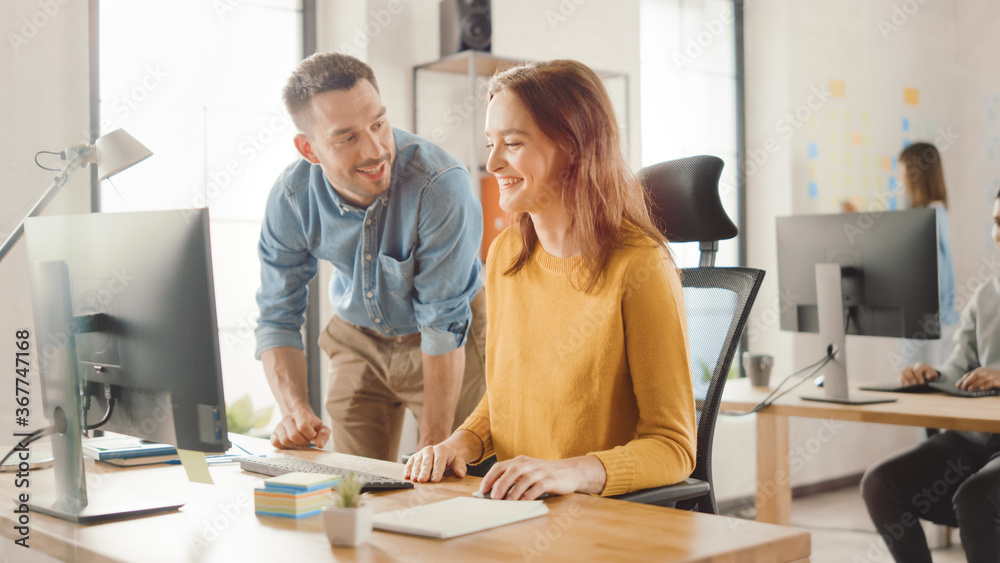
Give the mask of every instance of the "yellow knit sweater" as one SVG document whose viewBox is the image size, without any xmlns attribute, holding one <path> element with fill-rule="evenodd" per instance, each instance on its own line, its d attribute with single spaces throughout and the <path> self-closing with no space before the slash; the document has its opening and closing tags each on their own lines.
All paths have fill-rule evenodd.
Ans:
<svg viewBox="0 0 1000 563">
<path fill-rule="evenodd" d="M 495 453 L 500 461 L 523 455 L 552 460 L 592 454 L 602 461 L 607 474 L 604 496 L 674 483 L 688 477 L 695 465 L 695 415 L 683 299 L 679 277 L 662 250 L 653 240 L 636 236 L 611 256 L 599 285 L 587 293 L 573 287 L 565 272 L 579 263 L 580 257 L 561 259 L 548 254 L 537 244 L 529 264 L 511 277 L 503 274 L 519 251 L 520 237 L 514 228 L 505 230 L 492 244 L 486 264 L 487 327 L 486 396 L 461 427 L 476 434 L 484 442 L 484 458 Z"/>
</svg>

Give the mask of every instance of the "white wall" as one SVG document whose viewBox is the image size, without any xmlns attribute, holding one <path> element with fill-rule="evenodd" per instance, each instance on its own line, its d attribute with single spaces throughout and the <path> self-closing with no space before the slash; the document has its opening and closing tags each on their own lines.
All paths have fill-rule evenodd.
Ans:
<svg viewBox="0 0 1000 563">
<path fill-rule="evenodd" d="M 0 238 L 6 238 L 56 175 L 36 167 L 32 159 L 38 150 L 60 151 L 69 145 L 88 141 L 89 113 L 88 74 L 88 21 L 86 0 L 65 0 L 46 2 L 31 0 L 10 0 L 0 3 L 0 26 L 4 39 L 0 52 L 0 74 L 4 77 L 0 95 L 0 169 Z M 13 370 L 15 363 L 15 331 L 33 328 L 33 323 L 24 239 L 0 265 L 0 354 L 5 370 L 5 388 L 0 395 L 0 450 L 5 452 L 14 442 L 12 432 L 24 430 L 14 424 Z M 89 174 L 79 170 L 44 214 L 89 212 Z M 41 397 L 37 379 L 37 352 L 32 339 L 31 429 L 43 426 Z M 58 159 L 50 156 L 44 162 L 51 167 L 60 167 Z"/>
</svg>

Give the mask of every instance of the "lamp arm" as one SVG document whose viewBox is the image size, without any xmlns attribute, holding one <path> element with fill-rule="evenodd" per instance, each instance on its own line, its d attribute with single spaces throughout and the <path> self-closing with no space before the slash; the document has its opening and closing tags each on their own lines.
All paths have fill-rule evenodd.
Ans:
<svg viewBox="0 0 1000 563">
<path fill-rule="evenodd" d="M 52 182 L 40 198 L 27 214 L 19 223 L 0 248 L 0 261 L 1 263 L 23 234 L 25 219 L 39 215 L 47 206 L 65 184 L 72 168 L 81 161 L 82 156 L 76 153 L 71 159 L 63 168 L 60 173 Z"/>
</svg>

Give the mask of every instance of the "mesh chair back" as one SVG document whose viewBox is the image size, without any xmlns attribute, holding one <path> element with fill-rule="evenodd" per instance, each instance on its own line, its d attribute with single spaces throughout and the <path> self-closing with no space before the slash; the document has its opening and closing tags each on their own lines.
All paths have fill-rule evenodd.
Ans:
<svg viewBox="0 0 1000 563">
<path fill-rule="evenodd" d="M 712 449 L 715 426 L 724 387 L 750 311 L 765 272 L 754 268 L 701 267 L 682 269 L 682 280 L 691 354 L 694 394 L 698 404 L 697 419 L 697 448 L 696 465 L 691 477 L 705 481 L 712 485 Z M 678 502 L 677 508 L 695 509 L 704 512 L 717 513 L 713 486 L 705 497 Z"/>
</svg>

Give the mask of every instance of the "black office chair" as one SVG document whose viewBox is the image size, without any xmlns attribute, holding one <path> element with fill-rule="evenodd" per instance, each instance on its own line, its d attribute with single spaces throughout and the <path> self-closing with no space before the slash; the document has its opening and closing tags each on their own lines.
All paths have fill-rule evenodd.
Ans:
<svg viewBox="0 0 1000 563">
<path fill-rule="evenodd" d="M 640 170 L 639 176 L 649 193 L 654 220 L 672 242 L 700 242 L 700 267 L 682 269 L 682 280 L 692 361 L 694 391 L 697 404 L 697 444 L 696 465 L 691 477 L 677 484 L 637 491 L 615 497 L 623 500 L 718 514 L 712 483 L 712 449 L 715 426 L 724 386 L 750 311 L 765 273 L 757 268 L 714 267 L 719 241 L 735 237 L 738 231 L 724 210 L 718 192 L 718 184 L 724 162 L 715 156 L 697 156 L 653 165 Z"/>
</svg>

